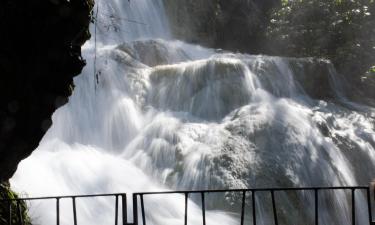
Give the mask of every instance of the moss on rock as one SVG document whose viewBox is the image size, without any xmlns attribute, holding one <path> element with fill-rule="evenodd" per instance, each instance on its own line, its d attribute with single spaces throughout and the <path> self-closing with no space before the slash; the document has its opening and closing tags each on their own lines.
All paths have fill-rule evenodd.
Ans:
<svg viewBox="0 0 375 225">
<path fill-rule="evenodd" d="M 26 202 L 22 201 L 1 201 L 4 200 L 8 200 L 15 199 L 19 198 L 18 194 L 11 190 L 9 186 L 9 184 L 3 183 L 5 184 L 0 184 L 0 224 L 9 224 L 9 216 L 11 216 L 12 223 L 10 224 L 18 224 L 20 216 L 21 216 L 24 225 L 31 225 L 31 221 L 29 216 L 28 213 L 28 208 Z"/>
</svg>

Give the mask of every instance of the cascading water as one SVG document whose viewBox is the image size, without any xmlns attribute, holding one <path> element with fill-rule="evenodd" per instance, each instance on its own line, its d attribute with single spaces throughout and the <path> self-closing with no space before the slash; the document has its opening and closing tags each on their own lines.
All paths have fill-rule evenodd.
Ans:
<svg viewBox="0 0 375 225">
<path fill-rule="evenodd" d="M 172 189 L 201 189 L 347 185 L 366 184 L 375 174 L 375 109 L 348 102 L 340 91 L 340 77 L 329 62 L 316 59 L 298 59 L 223 53 L 174 40 L 169 31 L 162 0 L 138 0 L 134 1 L 99 1 L 97 50 L 92 39 L 85 45 L 84 54 L 88 64 L 81 75 L 75 79 L 76 88 L 68 104 L 56 111 L 53 117 L 53 125 L 31 157 L 23 161 L 11 182 L 14 189 L 32 196 L 152 191 Z M 145 198 L 148 223 L 157 225 L 183 223 L 183 196 L 177 196 Z M 299 194 L 280 193 L 277 199 L 282 203 L 280 221 L 290 224 L 312 224 L 313 213 L 300 209 L 313 207 L 313 193 L 303 192 Z M 321 214 L 320 223 L 327 225 L 336 224 L 345 225 L 351 223 L 348 193 L 336 191 L 322 194 L 321 206 L 325 209 Z M 77 203 L 79 224 L 107 224 L 114 219 L 113 199 L 100 198 L 95 200 L 82 200 Z M 209 198 L 209 208 L 207 224 L 238 224 L 238 195 L 227 195 L 222 198 Z M 32 202 L 30 214 L 35 224 L 53 224 L 55 214 L 48 209 L 54 206 L 52 202 Z M 270 224 L 271 212 L 265 195 L 259 195 L 257 199 L 259 224 Z M 200 206 L 193 199 L 189 204 L 189 224 L 201 224 Z M 69 202 L 62 201 L 62 224 L 72 224 L 72 217 Z M 365 224 L 367 214 L 366 207 L 360 204 L 362 197 L 359 192 L 357 212 L 358 224 Z M 98 76 L 97 83 L 93 70 L 95 65 Z"/>
</svg>

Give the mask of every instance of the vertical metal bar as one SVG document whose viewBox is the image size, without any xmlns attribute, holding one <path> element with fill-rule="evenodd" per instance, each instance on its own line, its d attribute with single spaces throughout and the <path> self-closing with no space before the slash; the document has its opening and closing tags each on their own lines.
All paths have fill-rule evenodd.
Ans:
<svg viewBox="0 0 375 225">
<path fill-rule="evenodd" d="M 138 205 L 137 194 L 133 194 L 133 221 L 134 225 L 138 225 Z"/>
<path fill-rule="evenodd" d="M 187 218 L 188 210 L 188 193 L 185 193 L 185 210 L 184 221 L 184 225 L 187 225 L 187 220 L 188 216 Z"/>
<path fill-rule="evenodd" d="M 372 224 L 372 213 L 371 202 L 370 189 L 370 185 L 367 189 L 367 196 L 368 208 L 369 224 L 370 225 Z"/>
<path fill-rule="evenodd" d="M 319 208 L 318 210 L 319 204 L 319 200 L 318 191 L 319 191 L 318 189 L 314 189 L 314 193 L 315 207 L 315 225 L 319 225 Z"/>
<path fill-rule="evenodd" d="M 246 201 L 246 191 L 243 191 L 242 194 L 242 199 L 241 214 L 241 225 L 244 225 L 245 207 Z"/>
<path fill-rule="evenodd" d="M 141 201 L 141 209 L 142 217 L 143 225 L 146 225 L 145 211 L 144 207 L 144 203 L 143 194 L 140 195 Z"/>
<path fill-rule="evenodd" d="M 56 198 L 56 225 L 60 225 L 60 199 L 58 198 Z"/>
<path fill-rule="evenodd" d="M 19 225 L 23 225 L 23 220 L 22 211 L 20 203 L 20 200 L 16 200 L 17 208 L 18 219 L 18 223 Z"/>
<path fill-rule="evenodd" d="M 116 195 L 115 196 L 115 225 L 118 225 L 118 209 L 119 201 L 118 197 L 120 196 Z"/>
<path fill-rule="evenodd" d="M 76 202 L 76 198 L 74 197 L 72 197 L 73 211 L 73 215 L 74 225 L 77 225 L 77 217 Z"/>
<path fill-rule="evenodd" d="M 352 191 L 352 225 L 355 225 L 356 224 L 356 220 L 355 215 L 356 217 L 355 212 L 355 188 L 353 188 Z"/>
<path fill-rule="evenodd" d="M 8 201 L 9 205 L 9 215 L 7 216 L 9 216 L 8 220 L 8 224 L 11 225 L 12 225 L 12 200 L 10 200 Z"/>
<path fill-rule="evenodd" d="M 278 223 L 278 219 L 276 205 L 274 190 L 271 190 L 271 194 L 272 204 L 274 219 L 274 224 L 276 225 L 280 224 Z"/>
<path fill-rule="evenodd" d="M 201 192 L 202 208 L 202 213 L 203 225 L 206 225 L 206 217 L 205 213 L 206 215 L 205 210 L 205 193 L 203 192 Z"/>
<path fill-rule="evenodd" d="M 256 204 L 255 200 L 256 202 L 255 196 L 255 192 L 256 194 L 255 190 L 252 190 L 252 209 L 253 221 L 253 225 L 256 225 Z"/>
<path fill-rule="evenodd" d="M 122 215 L 123 225 L 126 225 L 128 220 L 127 215 L 127 201 L 126 194 L 122 194 L 121 196 L 122 202 Z"/>
</svg>

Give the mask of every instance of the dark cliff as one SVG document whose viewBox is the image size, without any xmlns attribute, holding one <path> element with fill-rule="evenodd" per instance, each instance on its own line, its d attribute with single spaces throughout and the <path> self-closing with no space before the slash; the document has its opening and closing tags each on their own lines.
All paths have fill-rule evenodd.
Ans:
<svg viewBox="0 0 375 225">
<path fill-rule="evenodd" d="M 91 18 L 91 11 L 93 7 L 93 0 L 5 0 L 0 3 L 0 25 L 1 29 L 0 42 L 0 141 L 0 183 L 8 180 L 14 173 L 19 162 L 30 154 L 38 145 L 42 137 L 51 124 L 51 116 L 55 109 L 65 103 L 71 91 L 73 77 L 80 73 L 85 63 L 81 56 L 81 46 L 90 36 L 88 29 Z"/>
</svg>

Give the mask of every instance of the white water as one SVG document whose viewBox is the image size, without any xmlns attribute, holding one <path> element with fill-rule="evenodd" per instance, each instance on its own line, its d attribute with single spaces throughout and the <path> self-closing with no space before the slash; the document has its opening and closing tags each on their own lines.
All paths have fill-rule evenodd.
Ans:
<svg viewBox="0 0 375 225">
<path fill-rule="evenodd" d="M 53 117 L 53 125 L 31 157 L 23 161 L 11 182 L 13 188 L 30 196 L 37 196 L 152 191 L 176 189 L 201 189 L 346 185 L 367 184 L 375 174 L 375 110 L 351 103 L 339 94 L 339 76 L 328 62 L 305 59 L 296 59 L 223 53 L 174 40 L 170 33 L 162 2 L 156 0 L 117 1 L 100 1 L 98 29 L 97 69 L 100 73 L 98 84 L 93 73 L 94 64 L 94 41 L 90 40 L 84 47 L 84 54 L 88 64 L 81 75 L 75 79 L 76 88 L 68 104 L 56 111 Z M 145 199 L 147 219 L 148 224 L 183 224 L 183 196 L 174 195 L 167 197 L 158 196 Z M 312 210 L 300 210 L 313 206 L 313 193 L 304 192 L 299 195 L 280 193 L 276 197 L 281 203 L 280 220 L 289 224 L 310 224 L 313 218 Z M 322 193 L 321 224 L 350 224 L 350 195 L 339 191 Z M 100 198 L 96 200 L 78 200 L 78 224 L 108 224 L 114 222 L 114 198 Z M 238 224 L 238 209 L 239 195 L 214 196 L 208 197 L 208 224 Z M 332 77 L 324 80 L 332 93 L 337 93 L 336 97 L 328 101 L 318 99 L 307 91 L 312 73 L 307 73 L 306 65 L 326 68 Z M 54 202 L 32 202 L 30 214 L 36 224 L 53 224 L 55 220 Z M 259 224 L 269 224 L 272 212 L 268 206 L 269 196 L 259 194 L 257 212 Z M 197 195 L 189 204 L 189 224 L 201 224 L 201 212 Z M 62 201 L 62 224 L 72 224 L 71 203 Z M 357 204 L 358 224 L 366 224 L 366 206 L 361 205 L 362 195 L 358 193 Z M 142 23 L 129 22 L 128 18 Z"/>
</svg>

